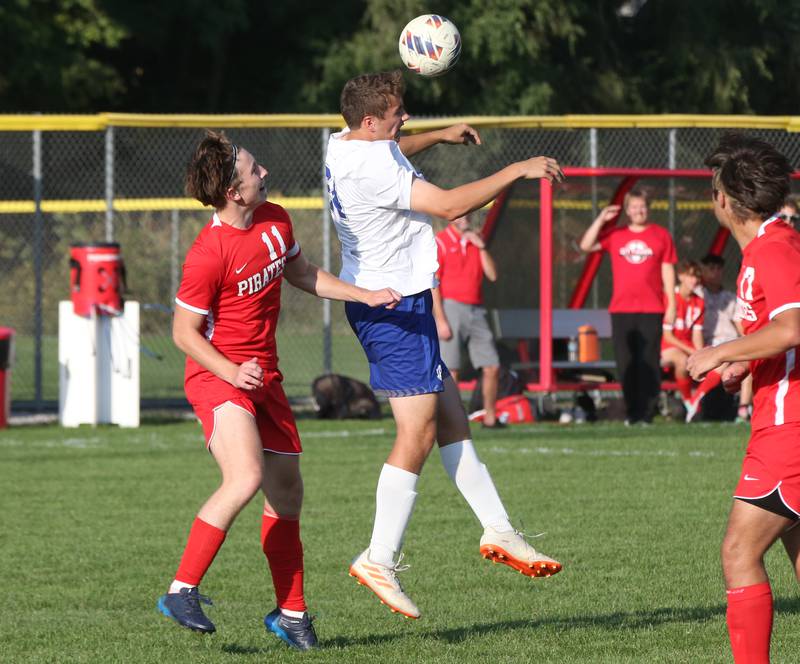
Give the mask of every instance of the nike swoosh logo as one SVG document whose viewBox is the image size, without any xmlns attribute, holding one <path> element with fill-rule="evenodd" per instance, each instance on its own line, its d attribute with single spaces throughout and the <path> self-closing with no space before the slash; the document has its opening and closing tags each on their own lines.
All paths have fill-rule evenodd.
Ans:
<svg viewBox="0 0 800 664">
<path fill-rule="evenodd" d="M 244 270 L 247 265 L 247 263 L 246 263 L 239 268 L 240 269 L 235 269 L 235 273 L 238 274 L 239 274 Z"/>
<path fill-rule="evenodd" d="M 758 481 L 759 478 L 748 475 L 750 474 L 745 474 L 743 479 L 746 481 Z"/>
</svg>

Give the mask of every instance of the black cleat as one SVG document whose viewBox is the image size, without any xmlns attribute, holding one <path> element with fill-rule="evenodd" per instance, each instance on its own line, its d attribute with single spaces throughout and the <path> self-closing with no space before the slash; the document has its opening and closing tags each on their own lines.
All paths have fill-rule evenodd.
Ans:
<svg viewBox="0 0 800 664">
<path fill-rule="evenodd" d="M 301 618 L 290 617 L 284 614 L 277 608 L 264 618 L 264 624 L 267 630 L 273 633 L 290 646 L 305 651 L 317 647 L 318 641 L 311 619 L 306 611 Z"/>
<path fill-rule="evenodd" d="M 177 593 L 168 593 L 159 598 L 157 606 L 159 611 L 164 615 L 174 620 L 181 625 L 192 630 L 204 633 L 212 633 L 216 631 L 214 624 L 206 617 L 200 605 L 201 602 L 211 606 L 213 601 L 208 597 L 200 594 L 197 587 L 183 588 Z"/>
</svg>

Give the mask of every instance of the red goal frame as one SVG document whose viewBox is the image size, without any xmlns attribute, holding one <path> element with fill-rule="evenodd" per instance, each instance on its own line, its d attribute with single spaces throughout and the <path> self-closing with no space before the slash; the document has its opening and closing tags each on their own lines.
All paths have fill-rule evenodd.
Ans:
<svg viewBox="0 0 800 664">
<path fill-rule="evenodd" d="M 558 383 L 553 367 L 553 337 L 552 333 L 553 289 L 553 207 L 554 185 L 544 179 L 539 182 L 539 250 L 539 380 L 526 385 L 527 391 L 540 392 L 566 391 L 590 387 L 588 383 Z M 610 205 L 621 205 L 626 194 L 633 189 L 639 180 L 645 178 L 685 178 L 709 180 L 709 200 L 711 171 L 707 169 L 662 169 L 583 167 L 563 167 L 566 178 L 617 177 L 621 179 L 609 202 Z M 569 309 L 582 308 L 603 258 L 603 252 L 593 252 L 586 257 L 583 269 L 568 304 Z M 481 233 L 485 240 L 490 241 L 499 220 L 510 191 L 509 187 L 497 197 L 487 214 Z M 719 226 L 706 253 L 721 255 L 730 236 L 730 231 Z M 593 389 L 620 390 L 619 382 L 607 382 L 600 384 L 590 384 Z M 606 232 L 616 225 L 617 217 L 605 225 Z M 792 180 L 800 180 L 800 170 L 791 175 Z M 470 388 L 475 386 L 464 383 L 461 387 Z M 521 361 L 528 361 L 528 357 L 521 357 Z"/>
<path fill-rule="evenodd" d="M 552 236 L 553 232 L 553 184 L 544 179 L 540 181 L 539 198 L 540 207 L 539 216 L 539 325 L 539 380 L 526 385 L 527 391 L 542 392 L 578 389 L 587 385 L 572 383 L 558 383 L 552 366 L 553 358 L 552 314 L 553 262 Z M 711 171 L 704 169 L 653 169 L 619 168 L 565 167 L 563 171 L 566 177 L 622 177 L 609 203 L 621 205 L 626 194 L 643 178 L 680 178 L 711 179 Z M 602 252 L 595 252 L 587 256 L 582 273 L 571 297 L 568 308 L 578 309 L 582 307 L 602 261 Z M 487 216 L 482 232 L 484 239 L 490 239 L 498 222 L 509 191 L 505 190 L 495 201 Z M 720 227 L 709 249 L 710 253 L 721 254 L 730 233 Z M 595 386 L 603 389 L 620 390 L 619 383 L 611 382 Z M 615 218 L 606 225 L 610 228 L 617 224 Z"/>
</svg>

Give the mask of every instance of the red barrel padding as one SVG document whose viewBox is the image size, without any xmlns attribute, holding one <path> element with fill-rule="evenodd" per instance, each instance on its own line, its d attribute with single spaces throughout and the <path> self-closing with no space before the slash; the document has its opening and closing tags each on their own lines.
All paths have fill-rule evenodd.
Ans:
<svg viewBox="0 0 800 664">
<path fill-rule="evenodd" d="M 123 309 L 123 296 L 125 289 L 125 269 L 118 243 L 83 243 L 70 245 L 70 289 L 75 314 L 88 317 L 94 312 L 98 315 L 120 315 Z"/>
<path fill-rule="evenodd" d="M 11 389 L 11 369 L 13 361 L 13 349 L 15 330 L 11 328 L 4 327 L 0 327 L 0 428 L 5 428 L 8 424 L 10 413 Z"/>
</svg>

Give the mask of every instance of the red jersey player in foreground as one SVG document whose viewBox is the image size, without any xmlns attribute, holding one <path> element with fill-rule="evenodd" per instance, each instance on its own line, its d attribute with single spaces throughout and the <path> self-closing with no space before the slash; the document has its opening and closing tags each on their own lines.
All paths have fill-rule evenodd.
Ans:
<svg viewBox="0 0 800 664">
<path fill-rule="evenodd" d="M 294 419 L 281 385 L 275 337 L 283 275 L 293 285 L 317 296 L 392 308 L 401 298 L 393 289 L 367 290 L 344 282 L 308 262 L 295 239 L 290 218 L 284 209 L 265 200 L 267 171 L 248 151 L 230 142 L 224 135 L 208 131 L 189 163 L 186 191 L 203 203 L 217 209 L 188 252 L 176 301 L 173 329 L 174 342 L 187 356 L 185 380 L 186 395 L 202 424 L 209 449 L 222 474 L 222 483 L 197 513 L 174 582 L 158 604 L 160 611 L 184 626 L 203 633 L 216 630 L 199 605 L 211 602 L 197 590 L 235 518 L 260 489 L 265 497 L 260 541 L 272 574 L 278 607 L 264 619 L 266 628 L 290 645 L 303 650 L 316 646 L 316 635 L 306 610 L 303 592 L 303 551 L 298 529 L 303 489 L 299 466 L 301 446 Z"/>
<path fill-rule="evenodd" d="M 796 528 L 800 514 L 800 367 L 797 358 L 800 341 L 800 234 L 779 220 L 776 214 L 789 190 L 791 168 L 788 160 L 768 143 L 740 134 L 727 134 L 706 162 L 713 171 L 712 184 L 714 212 L 720 224 L 729 230 L 742 249 L 742 263 L 737 282 L 737 308 L 746 334 L 741 338 L 695 352 L 688 360 L 689 371 L 696 380 L 721 366 L 723 386 L 735 392 L 748 372 L 753 375 L 754 407 L 751 424 L 752 430 L 722 545 L 722 564 L 727 590 L 727 623 L 734 659 L 737 664 L 768 663 L 773 612 L 772 595 L 763 560 L 766 551 L 780 538 L 798 577 L 800 577 L 800 529 Z"/>
</svg>

